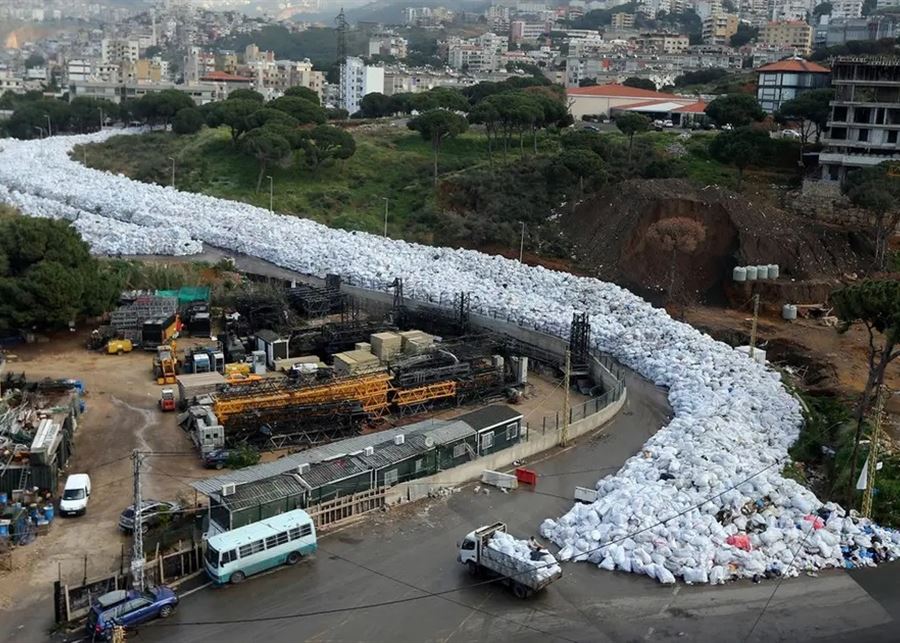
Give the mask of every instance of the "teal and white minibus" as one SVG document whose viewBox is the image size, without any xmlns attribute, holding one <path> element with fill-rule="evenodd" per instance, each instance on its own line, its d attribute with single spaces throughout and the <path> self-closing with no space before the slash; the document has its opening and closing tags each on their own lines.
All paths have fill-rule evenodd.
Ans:
<svg viewBox="0 0 900 643">
<path fill-rule="evenodd" d="M 317 548 L 315 527 L 309 515 L 300 508 L 210 537 L 206 542 L 205 569 L 215 584 L 240 583 L 248 576 L 283 564 L 294 565 L 304 556 L 314 553 Z"/>
</svg>

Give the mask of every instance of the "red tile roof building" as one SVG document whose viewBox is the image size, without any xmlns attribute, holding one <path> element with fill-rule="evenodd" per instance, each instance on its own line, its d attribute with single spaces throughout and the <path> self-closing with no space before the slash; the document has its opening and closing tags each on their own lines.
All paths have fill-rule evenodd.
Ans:
<svg viewBox="0 0 900 643">
<path fill-rule="evenodd" d="M 653 118 L 670 119 L 677 125 L 682 123 L 682 119 L 689 120 L 703 114 L 706 104 L 692 96 L 684 96 L 631 87 L 619 84 L 606 84 L 596 86 L 567 88 L 567 95 L 574 120 L 581 120 L 586 116 L 611 116 L 614 111 L 633 111 L 643 113 Z"/>
</svg>

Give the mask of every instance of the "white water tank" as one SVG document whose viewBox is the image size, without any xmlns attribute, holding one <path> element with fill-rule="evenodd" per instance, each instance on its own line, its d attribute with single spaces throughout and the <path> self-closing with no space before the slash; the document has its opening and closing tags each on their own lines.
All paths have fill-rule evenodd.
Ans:
<svg viewBox="0 0 900 643">
<path fill-rule="evenodd" d="M 757 269 L 757 275 L 758 279 L 763 280 L 769 278 L 768 269 L 768 265 L 760 265 L 756 267 Z"/>
<path fill-rule="evenodd" d="M 753 281 L 757 280 L 758 276 L 757 266 L 746 266 L 746 276 L 748 281 Z"/>
<path fill-rule="evenodd" d="M 782 311 L 782 317 L 786 320 L 797 320 L 797 306 L 792 304 L 784 304 Z"/>
<path fill-rule="evenodd" d="M 769 279 L 777 279 L 779 276 L 779 266 L 776 264 L 768 264 L 768 273 Z"/>
<path fill-rule="evenodd" d="M 739 266 L 733 267 L 732 279 L 736 282 L 745 282 L 747 278 L 747 272 L 745 267 Z"/>
</svg>

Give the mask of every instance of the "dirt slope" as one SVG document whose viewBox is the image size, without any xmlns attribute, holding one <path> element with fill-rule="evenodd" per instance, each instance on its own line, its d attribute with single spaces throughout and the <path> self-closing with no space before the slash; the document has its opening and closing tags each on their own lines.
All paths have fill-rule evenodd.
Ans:
<svg viewBox="0 0 900 643">
<path fill-rule="evenodd" d="M 577 261 L 599 277 L 619 283 L 651 296 L 666 282 L 670 261 L 646 242 L 647 228 L 658 220 L 671 217 L 687 217 L 701 222 L 706 227 L 706 239 L 695 254 L 680 257 L 676 263 L 678 274 L 684 276 L 684 289 L 709 297 L 721 296 L 731 277 L 731 269 L 737 265 L 779 264 L 784 284 L 803 280 L 815 283 L 827 290 L 834 279 L 863 269 L 870 261 L 864 237 L 795 216 L 762 203 L 754 203 L 733 192 L 715 187 L 700 188 L 680 178 L 654 180 L 631 180 L 613 186 L 578 205 L 563 221 L 563 228 L 575 245 Z"/>
</svg>

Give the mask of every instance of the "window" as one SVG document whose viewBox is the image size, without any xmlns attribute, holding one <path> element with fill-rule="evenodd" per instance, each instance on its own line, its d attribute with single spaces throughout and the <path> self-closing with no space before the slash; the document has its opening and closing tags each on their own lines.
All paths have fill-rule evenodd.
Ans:
<svg viewBox="0 0 900 643">
<path fill-rule="evenodd" d="M 838 106 L 834 108 L 833 117 L 833 121 L 840 122 L 845 122 L 847 117 L 847 106 Z"/>
<path fill-rule="evenodd" d="M 289 539 L 292 541 L 301 538 L 300 528 L 295 526 L 288 531 Z"/>
<path fill-rule="evenodd" d="M 418 473 L 424 468 L 424 459 L 419 459 L 415 461 L 415 472 Z"/>
<path fill-rule="evenodd" d="M 392 486 L 398 483 L 398 473 L 397 469 L 393 469 L 385 472 L 383 481 L 386 486 Z"/>
<path fill-rule="evenodd" d="M 869 137 L 869 130 L 867 129 L 860 129 L 858 133 L 858 141 L 864 142 L 868 141 Z"/>
<path fill-rule="evenodd" d="M 494 436 L 492 432 L 481 435 L 481 450 L 483 451 L 490 448 L 494 446 Z"/>
<path fill-rule="evenodd" d="M 474 550 L 476 544 L 474 540 L 465 540 L 462 544 L 462 549 L 465 550 Z"/>
<path fill-rule="evenodd" d="M 510 424 L 506 426 L 506 440 L 509 441 L 516 439 L 518 436 L 518 424 L 519 423 L 515 422 Z"/>
<path fill-rule="evenodd" d="M 887 142 L 893 144 L 897 143 L 897 139 L 898 133 L 896 130 L 892 130 L 887 132 Z"/>
<path fill-rule="evenodd" d="M 264 540 L 259 540 L 247 544 L 240 547 L 238 551 L 239 551 L 241 558 L 243 558 L 262 551 L 265 549 Z"/>
<path fill-rule="evenodd" d="M 265 543 L 266 549 L 270 549 L 277 546 L 277 534 L 266 538 Z"/>
<path fill-rule="evenodd" d="M 307 536 L 311 535 L 312 531 L 312 523 L 306 523 L 300 526 L 300 536 Z"/>
<path fill-rule="evenodd" d="M 831 138 L 837 140 L 846 140 L 847 136 L 847 129 L 843 127 L 831 127 Z"/>
<path fill-rule="evenodd" d="M 452 452 L 452 457 L 455 459 L 463 456 L 466 452 L 466 443 L 463 442 L 454 446 Z"/>
<path fill-rule="evenodd" d="M 207 550 L 205 556 L 206 561 L 213 567 L 218 567 L 219 563 L 219 552 L 215 549 L 207 545 Z"/>
<path fill-rule="evenodd" d="M 236 561 L 238 558 L 238 554 L 237 550 L 230 550 L 223 553 L 221 557 L 221 564 L 224 565 L 228 563 Z"/>
</svg>

